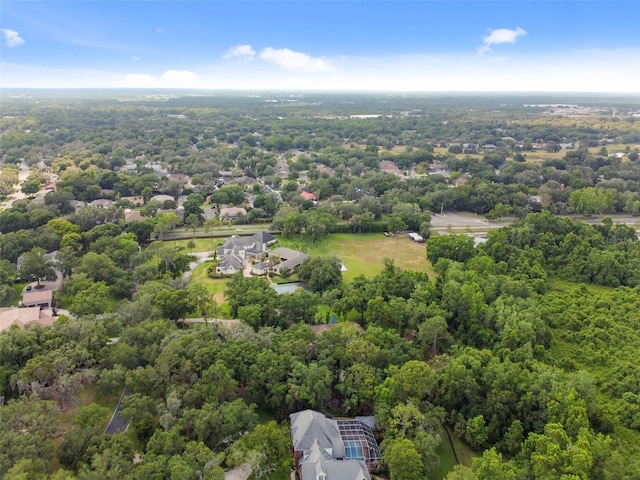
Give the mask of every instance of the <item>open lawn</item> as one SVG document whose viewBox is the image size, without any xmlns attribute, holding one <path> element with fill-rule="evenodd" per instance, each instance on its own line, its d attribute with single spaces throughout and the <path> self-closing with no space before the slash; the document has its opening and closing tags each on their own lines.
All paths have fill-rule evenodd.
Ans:
<svg viewBox="0 0 640 480">
<path fill-rule="evenodd" d="M 417 244 L 405 235 L 397 235 L 393 237 L 386 237 L 381 233 L 364 234 L 333 234 L 325 241 L 320 242 L 314 246 L 307 240 L 296 237 L 289 239 L 279 235 L 277 245 L 304 251 L 311 255 L 335 255 L 340 258 L 347 270 L 343 272 L 343 278 L 347 284 L 360 274 L 372 278 L 384 269 L 384 258 L 392 258 L 396 266 L 401 268 L 424 272 L 434 277 L 433 268 L 426 258 L 425 244 Z"/>
<path fill-rule="evenodd" d="M 184 248 L 184 252 L 190 254 L 199 252 L 212 251 L 216 250 L 218 246 L 222 243 L 223 239 L 217 238 L 212 239 L 208 238 L 196 238 L 191 240 L 195 243 L 194 249 L 189 249 L 188 244 L 191 239 L 168 240 L 164 243 L 168 244 L 173 245 Z"/>
<path fill-rule="evenodd" d="M 441 427 L 440 436 L 441 436 L 441 440 L 435 451 L 440 460 L 440 464 L 436 470 L 432 472 L 431 478 L 434 480 L 440 480 L 445 478 L 446 476 L 453 468 L 457 464 L 453 448 L 443 427 Z"/>
<path fill-rule="evenodd" d="M 190 281 L 204 285 L 213 296 L 218 305 L 225 304 L 224 291 L 229 280 L 225 278 L 212 278 L 207 275 L 207 269 L 213 263 L 209 262 L 204 262 L 196 267 L 193 272 Z"/>
<path fill-rule="evenodd" d="M 22 292 L 24 288 L 27 284 L 25 281 L 21 283 L 15 283 L 12 287 L 15 293 L 14 293 L 12 298 L 4 302 L 0 303 L 0 307 L 11 307 L 18 306 L 22 298 Z"/>
<path fill-rule="evenodd" d="M 471 466 L 474 457 L 480 456 L 482 452 L 474 452 L 471 448 L 452 432 L 450 431 L 452 441 L 459 463 L 466 466 Z"/>
</svg>

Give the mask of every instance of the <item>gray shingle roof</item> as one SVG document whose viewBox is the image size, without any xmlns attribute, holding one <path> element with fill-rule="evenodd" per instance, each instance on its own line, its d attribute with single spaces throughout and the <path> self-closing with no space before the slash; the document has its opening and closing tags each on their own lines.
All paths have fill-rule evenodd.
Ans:
<svg viewBox="0 0 640 480">
<path fill-rule="evenodd" d="M 312 410 L 305 410 L 290 415 L 291 423 L 291 432 L 294 450 L 303 452 L 310 450 L 315 441 L 334 458 L 343 458 L 345 454 L 344 449 L 337 422 L 334 420 L 326 418 L 323 414 Z"/>
<path fill-rule="evenodd" d="M 327 480 L 370 480 L 370 475 L 366 466 L 361 460 L 335 460 L 321 448 L 317 441 L 315 441 L 309 451 L 309 455 L 300 463 L 302 480 L 316 480 L 321 477 Z"/>
<path fill-rule="evenodd" d="M 242 270 L 243 263 L 241 259 L 234 255 L 230 255 L 218 264 L 218 270 L 226 270 L 233 269 L 237 271 Z"/>
</svg>

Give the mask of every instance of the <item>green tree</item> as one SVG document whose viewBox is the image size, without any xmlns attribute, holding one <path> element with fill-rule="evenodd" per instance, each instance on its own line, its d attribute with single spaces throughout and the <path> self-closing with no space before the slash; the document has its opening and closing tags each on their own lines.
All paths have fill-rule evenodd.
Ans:
<svg viewBox="0 0 640 480">
<path fill-rule="evenodd" d="M 22 184 L 21 189 L 24 194 L 28 196 L 33 195 L 39 191 L 40 189 L 41 184 L 39 180 L 35 179 L 29 179 L 31 180 L 27 180 L 23 183 Z"/>
<path fill-rule="evenodd" d="M 399 437 L 388 441 L 384 446 L 383 451 L 383 461 L 388 465 L 391 480 L 424 480 L 423 458 L 417 450 L 414 443 L 410 440 L 406 438 Z"/>
<path fill-rule="evenodd" d="M 465 439 L 473 449 L 479 449 L 485 446 L 488 440 L 488 432 L 483 415 L 478 415 L 478 416 L 468 419 L 465 434 Z"/>
<path fill-rule="evenodd" d="M 257 480 L 266 479 L 278 479 L 287 478 L 293 465 L 293 458 L 291 454 L 291 443 L 288 425 L 278 425 L 274 420 L 268 423 L 257 425 L 252 432 L 246 434 L 232 444 L 230 458 L 234 465 L 240 466 L 248 463 L 251 467 L 254 476 Z"/>
<path fill-rule="evenodd" d="M 185 289 L 175 289 L 167 288 L 158 293 L 153 301 L 162 311 L 164 317 L 176 322 L 180 319 L 184 319 L 189 314 L 195 312 L 198 307 L 196 300 L 189 290 Z"/>
<path fill-rule="evenodd" d="M 342 283 L 342 263 L 336 256 L 313 256 L 305 261 L 298 269 L 298 276 L 303 282 L 307 283 L 312 291 L 322 293 L 337 287 Z"/>
<path fill-rule="evenodd" d="M 405 223 L 400 215 L 393 215 L 388 218 L 387 227 L 388 231 L 395 233 L 397 232 L 406 230 L 409 226 Z"/>
<path fill-rule="evenodd" d="M 53 262 L 46 256 L 46 250 L 36 247 L 23 255 L 23 261 L 19 271 L 19 277 L 25 281 L 30 281 L 37 280 L 38 286 L 40 286 L 40 280 L 47 280 L 52 281 L 57 278 L 56 275 Z"/>
<path fill-rule="evenodd" d="M 204 198 L 199 194 L 195 193 L 189 195 L 186 200 L 183 204 L 184 213 L 183 217 L 186 223 L 190 215 L 194 215 L 196 220 L 200 225 L 204 220 L 203 211 L 201 206 L 204 202 Z"/>
<path fill-rule="evenodd" d="M 478 480 L 512 480 L 518 478 L 518 472 L 511 463 L 504 462 L 500 453 L 496 452 L 495 447 L 485 451 L 482 457 L 473 458 L 472 469 L 475 476 Z M 559 478 L 563 477 L 555 477 Z"/>
<path fill-rule="evenodd" d="M 440 258 L 444 258 L 459 262 L 465 262 L 475 254 L 475 246 L 473 238 L 469 236 L 461 234 L 453 235 L 439 235 L 430 237 L 426 244 L 427 253 L 427 257 L 434 265 Z"/>
<path fill-rule="evenodd" d="M 76 315 L 80 316 L 87 315 L 96 315 L 106 313 L 109 309 L 110 293 L 110 289 L 103 281 L 92 283 L 85 288 L 77 289 L 69 306 L 69 310 Z"/>
<path fill-rule="evenodd" d="M 329 368 L 323 365 L 313 362 L 307 365 L 300 362 L 294 365 L 288 385 L 288 391 L 286 395 L 286 400 L 289 408 L 299 410 L 305 407 L 309 407 L 313 409 L 321 409 L 324 402 L 330 398 L 333 376 Z"/>
</svg>

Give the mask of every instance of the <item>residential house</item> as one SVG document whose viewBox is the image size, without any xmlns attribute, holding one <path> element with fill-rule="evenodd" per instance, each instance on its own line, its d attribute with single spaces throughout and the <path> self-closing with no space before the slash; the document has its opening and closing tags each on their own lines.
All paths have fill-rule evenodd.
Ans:
<svg viewBox="0 0 640 480">
<path fill-rule="evenodd" d="M 216 272 L 220 275 L 232 275 L 242 271 L 243 267 L 243 260 L 239 257 L 233 254 L 232 254 L 225 257 L 216 267 Z"/>
<path fill-rule="evenodd" d="M 213 207 L 205 207 L 201 210 L 203 211 L 203 216 L 205 220 L 214 219 L 216 218 L 217 213 L 217 209 Z"/>
<path fill-rule="evenodd" d="M 309 255 L 298 251 L 283 247 L 279 247 L 270 252 L 269 257 L 275 256 L 279 258 L 280 262 L 272 268 L 272 271 L 280 275 L 291 273 L 297 269 L 301 264 L 309 258 Z"/>
<path fill-rule="evenodd" d="M 58 251 L 57 250 L 52 252 L 46 253 L 44 254 L 44 258 L 49 262 L 53 263 L 55 266 L 57 259 L 57 255 Z M 16 260 L 16 268 L 19 272 L 24 262 L 24 258 L 21 254 Z"/>
<path fill-rule="evenodd" d="M 321 174 L 325 174 L 329 176 L 329 177 L 333 177 L 337 174 L 336 173 L 334 169 L 330 167 L 320 163 L 314 163 L 317 169 Z"/>
<path fill-rule="evenodd" d="M 256 263 L 251 266 L 251 274 L 254 275 L 260 276 L 268 274 L 269 266 L 268 262 L 261 261 L 261 262 Z"/>
<path fill-rule="evenodd" d="M 86 206 L 85 202 L 77 200 L 70 200 L 69 203 L 70 206 L 74 208 L 76 212 Z"/>
<path fill-rule="evenodd" d="M 399 168 L 396 164 L 390 161 L 385 160 L 380 163 L 379 167 L 381 172 L 386 173 L 394 174 L 398 176 L 403 177 L 402 171 Z"/>
<path fill-rule="evenodd" d="M 50 310 L 44 310 L 38 307 L 21 308 L 13 307 L 8 307 L 4 308 L 0 308 L 0 332 L 8 330 L 14 325 L 16 325 L 21 328 L 28 324 L 35 323 L 45 326 L 52 325 L 55 320 L 55 318 Z"/>
<path fill-rule="evenodd" d="M 170 195 L 160 194 L 154 196 L 150 198 L 150 201 L 162 204 L 166 201 L 175 201 L 175 198 Z"/>
<path fill-rule="evenodd" d="M 469 178 L 467 177 L 458 177 L 452 181 L 452 185 L 455 187 L 458 187 L 466 184 L 469 182 Z"/>
<path fill-rule="evenodd" d="M 253 235 L 249 236 L 238 236 L 234 235 L 224 240 L 222 244 L 218 247 L 217 253 L 218 259 L 222 260 L 232 255 L 236 256 L 242 260 L 249 259 L 259 259 L 262 255 L 268 251 L 268 247 L 276 242 L 276 238 L 272 235 L 265 231 L 260 231 Z"/>
<path fill-rule="evenodd" d="M 145 218 L 141 215 L 140 211 L 135 210 L 125 209 L 124 214 L 125 223 L 128 223 L 136 221 L 141 221 Z"/>
<path fill-rule="evenodd" d="M 220 207 L 220 220 L 224 221 L 225 220 L 232 221 L 237 220 L 241 218 L 245 218 L 247 214 L 245 209 L 241 207 Z"/>
<path fill-rule="evenodd" d="M 303 190 L 300 194 L 301 197 L 305 200 L 311 201 L 315 203 L 318 199 L 315 193 L 304 191 Z"/>
<path fill-rule="evenodd" d="M 22 306 L 25 307 L 50 308 L 53 306 L 53 293 L 51 289 L 43 290 L 37 289 L 33 289 L 30 291 L 25 291 L 22 296 Z"/>
<path fill-rule="evenodd" d="M 151 170 L 159 177 L 166 177 L 168 174 L 167 170 L 159 164 L 155 163 L 148 163 L 144 165 L 144 168 Z"/>
<path fill-rule="evenodd" d="M 284 160 L 283 161 L 282 159 L 277 161 L 275 168 L 276 174 L 276 176 L 283 179 L 287 179 L 290 175 L 290 171 L 288 163 Z"/>
<path fill-rule="evenodd" d="M 189 175 L 177 173 L 172 173 L 168 174 L 168 179 L 171 180 L 176 180 L 184 182 L 187 185 L 189 185 L 191 181 L 191 177 Z"/>
<path fill-rule="evenodd" d="M 111 199 L 113 200 L 115 198 L 116 194 L 114 189 L 101 189 L 101 198 L 107 199 Z"/>
<path fill-rule="evenodd" d="M 371 476 L 365 464 L 360 460 L 336 460 L 324 449 L 320 447 L 319 443 L 315 441 L 309 450 L 308 454 L 302 460 L 298 466 L 299 473 L 301 480 L 370 480 Z"/>
<path fill-rule="evenodd" d="M 114 202 L 113 201 L 113 200 L 106 199 L 102 198 L 104 199 L 97 199 L 90 202 L 87 205 L 91 207 L 98 208 L 106 209 L 112 206 Z"/>
<path fill-rule="evenodd" d="M 144 204 L 144 198 L 141 196 L 122 196 L 124 197 L 120 197 L 120 200 L 128 201 L 130 203 L 135 206 L 143 206 Z"/>
<path fill-rule="evenodd" d="M 370 480 L 370 472 L 381 459 L 380 451 L 372 431 L 370 419 L 365 417 L 354 419 L 331 419 L 319 412 L 310 409 L 290 414 L 290 432 L 293 446 L 294 460 L 301 480 Z"/>
</svg>

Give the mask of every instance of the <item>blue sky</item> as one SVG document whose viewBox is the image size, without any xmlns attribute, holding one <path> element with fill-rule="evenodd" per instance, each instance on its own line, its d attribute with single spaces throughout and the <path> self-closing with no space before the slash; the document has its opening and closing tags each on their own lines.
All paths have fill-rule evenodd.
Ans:
<svg viewBox="0 0 640 480">
<path fill-rule="evenodd" d="M 428 91 L 539 91 L 640 93 L 640 1 L 425 1 L 214 1 L 20 1 L 2 0 L 0 7 L 0 87 L 162 87 L 173 88 Z"/>
</svg>

